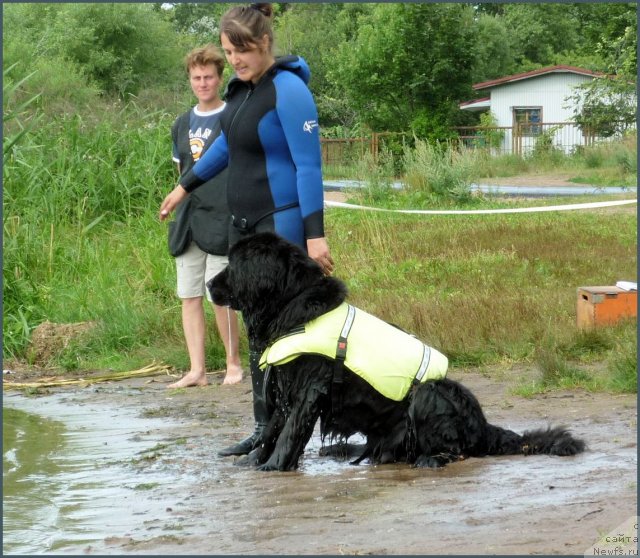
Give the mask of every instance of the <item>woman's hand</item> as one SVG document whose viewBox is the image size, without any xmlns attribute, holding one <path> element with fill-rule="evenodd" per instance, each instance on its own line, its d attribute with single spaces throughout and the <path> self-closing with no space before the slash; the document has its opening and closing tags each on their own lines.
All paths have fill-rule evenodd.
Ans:
<svg viewBox="0 0 640 558">
<path fill-rule="evenodd" d="M 334 263 L 331 257 L 327 241 L 325 237 L 308 239 L 307 240 L 307 249 L 309 256 L 317 262 L 321 267 L 326 275 L 331 275 L 334 269 Z"/>
<path fill-rule="evenodd" d="M 160 209 L 159 217 L 161 221 L 164 221 L 182 200 L 186 198 L 188 194 L 184 188 L 179 184 L 170 194 L 168 194 L 162 203 Z"/>
</svg>

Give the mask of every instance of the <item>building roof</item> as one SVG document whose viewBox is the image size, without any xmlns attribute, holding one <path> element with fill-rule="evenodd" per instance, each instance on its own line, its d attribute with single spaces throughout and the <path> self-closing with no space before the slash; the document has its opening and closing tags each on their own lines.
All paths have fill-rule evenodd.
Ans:
<svg viewBox="0 0 640 558">
<path fill-rule="evenodd" d="M 586 76 L 597 77 L 606 75 L 600 72 L 595 72 L 587 69 L 565 65 L 557 65 L 537 69 L 527 72 L 512 75 L 475 84 L 471 87 L 475 90 L 478 90 L 490 88 L 516 81 L 532 78 L 551 73 L 573 73 Z"/>
<path fill-rule="evenodd" d="M 459 103 L 459 108 L 464 110 L 477 111 L 485 110 L 489 108 L 491 104 L 490 97 L 485 97 L 477 99 L 463 102 Z"/>
</svg>

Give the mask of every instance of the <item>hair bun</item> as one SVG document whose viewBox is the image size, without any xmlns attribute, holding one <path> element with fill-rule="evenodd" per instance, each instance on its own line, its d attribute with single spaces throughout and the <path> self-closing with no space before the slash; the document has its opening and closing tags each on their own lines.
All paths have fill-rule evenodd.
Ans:
<svg viewBox="0 0 640 558">
<path fill-rule="evenodd" d="M 252 3 L 249 7 L 262 13 L 266 17 L 270 18 L 273 13 L 272 3 Z"/>
</svg>

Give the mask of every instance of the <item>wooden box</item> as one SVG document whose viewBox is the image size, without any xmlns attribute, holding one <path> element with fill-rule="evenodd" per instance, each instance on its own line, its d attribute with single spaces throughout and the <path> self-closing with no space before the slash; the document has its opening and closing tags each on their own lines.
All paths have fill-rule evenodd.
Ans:
<svg viewBox="0 0 640 558">
<path fill-rule="evenodd" d="M 578 287 L 577 292 L 577 327 L 583 329 L 597 326 L 614 324 L 622 319 L 637 318 L 637 291 L 627 291 L 615 286 L 595 286 L 591 287 Z"/>
</svg>

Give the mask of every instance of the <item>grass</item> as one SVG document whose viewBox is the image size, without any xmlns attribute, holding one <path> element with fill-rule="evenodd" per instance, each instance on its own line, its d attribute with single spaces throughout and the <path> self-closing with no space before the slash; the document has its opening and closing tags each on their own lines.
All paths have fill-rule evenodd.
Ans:
<svg viewBox="0 0 640 558">
<path fill-rule="evenodd" d="M 358 212 L 335 208 L 326 211 L 326 228 L 339 277 L 346 282 L 353 303 L 412 332 L 447 354 L 453 366 L 478 366 L 519 362 L 539 368 L 539 380 L 532 389 L 545 390 L 569 385 L 616 391 L 636 391 L 636 325 L 632 322 L 586 336 L 575 328 L 576 287 L 607 284 L 637 276 L 636 211 L 624 209 L 482 216 L 450 215 L 443 216 Z M 167 250 L 166 225 L 157 220 L 158 205 L 177 180 L 170 158 L 170 114 L 120 106 L 102 109 L 99 122 L 78 115 L 46 119 L 7 151 L 4 167 L 3 358 L 26 359 L 32 329 L 45 320 L 57 323 L 93 321 L 98 326 L 84 338 L 53 355 L 51 364 L 66 370 L 133 370 L 156 360 L 183 370 L 188 364 L 175 288 L 175 265 Z M 530 203 L 465 196 L 465 186 L 483 162 L 479 153 L 453 153 L 423 147 L 405 158 L 411 187 L 400 192 L 390 189 L 397 163 L 385 154 L 374 167 L 365 157 L 349 178 L 367 180 L 371 185 L 358 200 L 389 208 L 465 208 L 508 207 Z M 224 350 L 213 327 L 208 328 L 207 361 L 211 370 L 224 367 Z M 601 159 L 597 172 L 617 172 L 624 157 L 612 147 Z M 572 199 L 535 201 L 535 205 L 576 202 Z M 607 370 L 601 378 L 594 378 L 593 367 Z M 242 334 L 241 351 L 246 356 L 246 337 Z M 208 308 L 208 324 L 215 323 Z"/>
<path fill-rule="evenodd" d="M 539 376 L 528 383 L 517 388 L 514 393 L 525 396 L 560 388 L 566 389 L 581 388 L 590 391 L 607 391 L 613 393 L 637 393 L 637 337 L 634 331 L 636 323 L 622 323 L 614 326 L 577 332 L 573 338 L 569 338 L 563 345 L 554 340 L 548 340 L 536 350 L 535 363 L 540 372 Z"/>
</svg>

